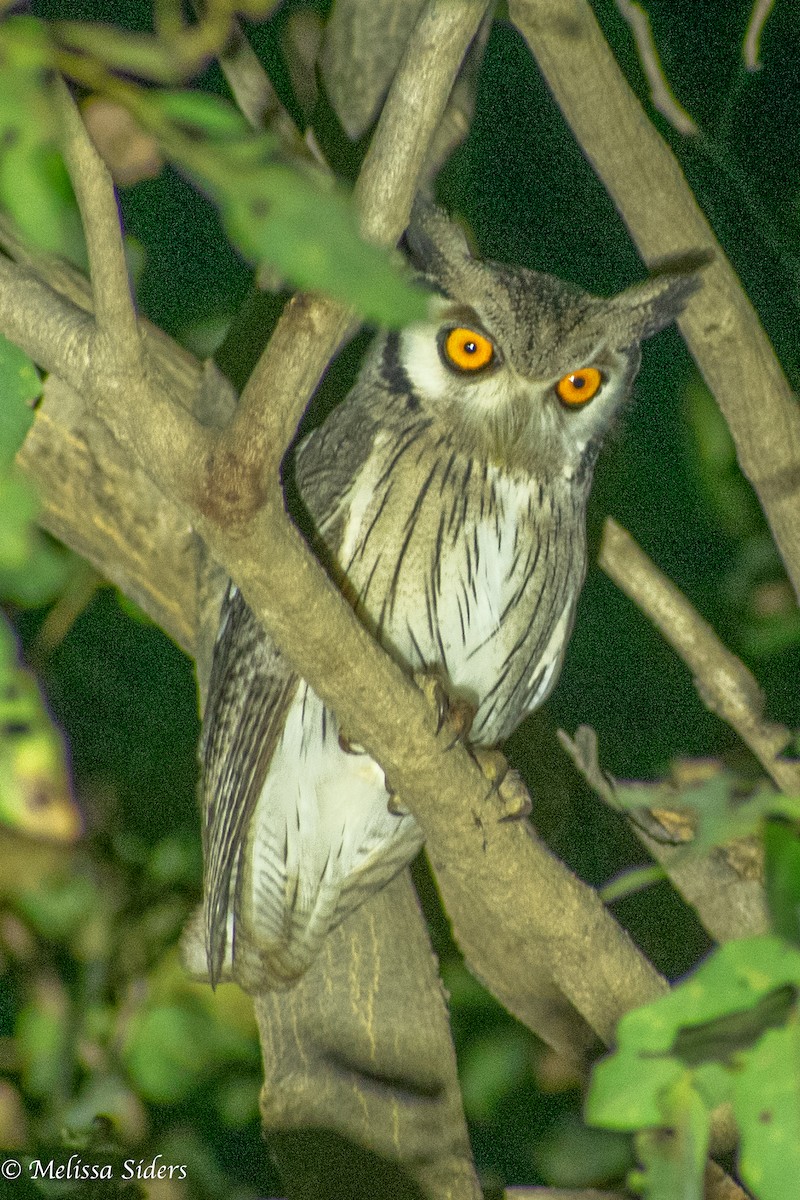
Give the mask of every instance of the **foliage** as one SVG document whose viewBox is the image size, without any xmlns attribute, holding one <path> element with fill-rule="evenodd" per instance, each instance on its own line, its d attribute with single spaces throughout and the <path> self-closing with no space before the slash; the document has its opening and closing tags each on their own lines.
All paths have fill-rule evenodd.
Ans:
<svg viewBox="0 0 800 1200">
<path fill-rule="evenodd" d="M 16 664 L 16 640 L 5 618 L 0 613 L 0 818 L 12 827 L 34 834 L 71 840 L 77 835 L 79 822 L 69 790 L 63 744 L 48 715 L 34 678 Z M 0 388 L 5 399 L 0 410 L 0 511 L 4 512 L 0 528 L 0 595 L 18 602 L 38 604 L 49 602 L 65 587 L 69 556 L 48 541 L 34 523 L 40 507 L 33 490 L 14 467 L 13 458 L 33 419 L 31 406 L 42 390 L 36 367 L 18 349 L 0 337 Z"/>
<path fill-rule="evenodd" d="M 676 1193 L 701 1200 L 712 1110 L 731 1101 L 741 1134 L 740 1167 L 742 1178 L 760 1200 L 786 1200 L 794 1194 L 800 1171 L 800 1153 L 796 1133 L 800 1111 L 800 1093 L 797 995 L 800 982 L 800 953 L 780 938 L 763 936 L 729 943 L 717 949 L 692 975 L 660 1000 L 628 1013 L 619 1024 L 616 1051 L 596 1067 L 586 1108 L 590 1122 L 610 1129 L 640 1131 L 637 1141 L 644 1169 L 633 1178 L 634 1186 L 653 1200 L 670 1200 Z"/>
<path fill-rule="evenodd" d="M 0 111 L 8 150 L 0 160 L 0 200 L 32 240 L 48 249 L 76 254 L 76 220 L 64 169 L 56 151 L 57 120 L 47 80 L 48 70 L 59 66 L 98 93 L 128 108 L 146 130 L 154 134 L 164 154 L 218 204 L 231 242 L 252 262 L 269 262 L 297 287 L 322 290 L 355 305 L 363 316 L 385 324 L 403 324 L 426 315 L 425 294 L 412 286 L 407 272 L 380 250 L 359 240 L 355 217 L 343 193 L 311 161 L 283 162 L 274 137 L 262 130 L 252 130 L 232 102 L 200 92 L 137 88 L 108 73 L 106 60 L 133 73 L 157 76 L 167 63 L 153 60 L 152 44 L 109 37 L 90 26 L 69 26 L 68 40 L 91 52 L 92 57 L 77 62 L 59 46 L 59 26 L 49 27 L 27 17 L 13 17 L 0 27 L 0 60 L 6 63 L 0 82 Z"/>
<path fill-rule="evenodd" d="M 200 855 L 194 799 L 197 723 L 189 665 L 155 628 L 131 618 L 115 595 L 35 526 L 39 503 L 12 464 L 41 388 L 35 370 L 14 348 L 0 343 L 0 597 L 8 613 L 0 628 L 0 1136 L 3 1149 L 47 1157 L 187 1164 L 190 1182 L 166 1180 L 168 1200 L 265 1195 L 280 1188 L 265 1166 L 258 1125 L 259 1052 L 248 1001 L 234 987 L 211 991 L 187 982 L 177 965 L 175 942 L 200 893 Z M 462 967 L 424 867 L 417 872 L 448 990 L 473 1148 L 487 1190 L 536 1181 L 581 1188 L 630 1181 L 653 1198 L 698 1194 L 712 1108 L 730 1098 L 743 1136 L 739 1170 L 759 1200 L 783 1197 L 797 1170 L 797 1015 L 800 866 L 796 805 L 776 798 L 728 731 L 702 706 L 685 671 L 632 608 L 595 572 L 588 580 L 563 680 L 548 706 L 516 735 L 508 751 L 533 788 L 536 826 L 583 877 L 600 885 L 642 858 L 615 815 L 597 805 L 555 748 L 554 727 L 589 722 L 598 730 L 604 765 L 622 778 L 665 777 L 672 759 L 700 754 L 718 767 L 713 782 L 679 798 L 699 807 L 703 847 L 746 832 L 764 841 L 772 934 L 712 950 L 697 921 L 666 884 L 620 901 L 618 913 L 662 971 L 682 981 L 669 996 L 624 1018 L 615 1052 L 598 1066 L 587 1103 L 593 1130 L 580 1123 L 580 1079 L 513 1022 Z M 128 237 L 138 244 L 137 300 L 143 312 L 188 343 L 225 337 L 226 370 L 240 378 L 261 347 L 277 305 L 252 291 L 250 265 L 267 261 L 290 283 L 329 290 L 373 319 L 398 324 L 422 312 L 401 271 L 355 238 L 350 204 L 300 145 L 279 154 L 274 132 L 251 130 L 239 116 L 211 59 L 227 40 L 225 5 L 209 5 L 213 20 L 176 31 L 173 5 L 142 2 L 76 6 L 42 0 L 0 24 L 0 200 L 30 242 L 81 263 L 84 253 L 73 197 L 57 154 L 47 71 L 57 64 L 94 96 L 122 105 L 156 147 L 157 166 L 120 191 Z M 590 534 L 595 543 L 602 513 L 618 515 L 760 678 L 777 718 L 796 729 L 800 626 L 792 595 L 722 419 L 673 332 L 647 349 L 637 402 L 600 466 Z M 747 71 L 740 60 L 750 4 L 652 1 L 648 9 L 665 71 L 701 133 L 680 133 L 654 114 L 748 288 L 797 388 L 798 148 L 791 140 L 795 58 L 783 52 L 793 33 L 789 6 L 777 6 L 762 35 L 762 71 Z M 468 218 L 485 253 L 552 271 L 601 293 L 628 284 L 641 269 L 611 206 L 564 126 L 519 40 L 501 23 L 490 38 L 472 135 L 442 173 L 441 198 Z M 253 38 L 291 112 L 298 113 L 286 31 L 301 5 L 252 2 Z M 349 144 L 322 93 L 308 120 L 342 180 L 351 180 L 365 146 Z M 598 0 L 596 13 L 645 104 L 648 87 L 617 6 Z M 347 388 L 355 358 L 340 360 L 310 420 Z M 15 1196 L 55 1194 L 55 1188 L 20 1184 Z M 650 792 L 622 789 L 623 800 L 651 802 Z M 120 1195 L 142 1194 L 136 1177 Z M 59 1194 L 86 1195 L 75 1182 Z"/>
</svg>

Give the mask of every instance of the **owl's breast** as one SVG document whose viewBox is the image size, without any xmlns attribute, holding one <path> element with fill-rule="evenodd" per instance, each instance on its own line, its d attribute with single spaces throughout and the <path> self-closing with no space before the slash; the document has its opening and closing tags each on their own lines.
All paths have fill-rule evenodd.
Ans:
<svg viewBox="0 0 800 1200">
<path fill-rule="evenodd" d="M 338 556 L 348 592 L 361 615 L 385 647 L 412 670 L 435 669 L 477 710 L 470 740 L 490 745 L 508 736 L 524 716 L 544 701 L 557 680 L 585 568 L 584 513 L 573 499 L 526 477 L 439 448 L 418 447 L 395 472 L 381 471 L 381 455 L 367 464 L 349 499 L 349 511 Z"/>
</svg>

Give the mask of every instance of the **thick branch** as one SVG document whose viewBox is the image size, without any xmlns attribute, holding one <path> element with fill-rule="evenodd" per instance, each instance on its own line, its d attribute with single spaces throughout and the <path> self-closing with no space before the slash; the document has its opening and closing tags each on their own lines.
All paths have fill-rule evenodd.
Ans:
<svg viewBox="0 0 800 1200">
<path fill-rule="evenodd" d="M 94 321 L 84 310 L 58 294 L 40 280 L 32 270 L 9 261 L 0 254 L 0 328 L 7 338 L 22 349 L 44 370 L 56 373 L 79 391 L 83 388 L 90 366 Z"/>
<path fill-rule="evenodd" d="M 461 746 L 446 753 L 434 736 L 428 704 L 403 672 L 376 646 L 327 579 L 284 514 L 280 492 L 274 487 L 264 510 L 233 535 L 218 518 L 218 496 L 207 488 L 204 455 L 211 436 L 144 378 L 125 380 L 134 395 L 119 403 L 120 391 L 100 372 L 100 386 L 90 392 L 99 412 L 159 488 L 185 511 L 215 557 L 230 572 L 289 659 L 387 771 L 391 781 L 424 825 L 442 893 L 470 965 L 509 1009 L 553 1044 L 570 1051 L 583 1040 L 559 995 L 568 996 L 592 1029 L 608 1040 L 621 1013 L 662 990 L 663 983 L 602 906 L 593 892 L 574 878 L 523 826 L 498 822 L 498 810 L 487 797 L 484 777 Z M 289 356 L 279 376 L 281 393 L 300 408 L 299 389 L 307 378 L 307 352 L 320 342 L 320 307 L 299 297 L 290 305 L 279 334 Z M 275 416 L 279 428 L 290 425 L 285 416 Z M 283 452 L 272 447 L 273 462 Z M 91 204 L 83 215 L 91 223 Z"/>
<path fill-rule="evenodd" d="M 691 191 L 674 156 L 646 116 L 615 61 L 586 0 L 561 0 L 557 7 L 548 0 L 509 0 L 509 13 L 531 48 L 548 84 L 582 148 L 610 194 L 647 265 L 653 266 L 666 257 L 710 251 L 714 259 L 703 275 L 704 287 L 691 298 L 679 323 L 694 358 L 723 411 L 735 441 L 739 463 L 757 493 L 796 592 L 800 597 L 800 410 L 755 313 Z M 576 72 L 575 63 L 591 63 L 591 70 Z"/>
<path fill-rule="evenodd" d="M 216 440 L 149 379 L 115 378 L 110 363 L 95 355 L 97 374 L 85 380 L 91 399 L 126 448 L 207 541 L 294 664 L 352 732 L 386 768 L 390 778 L 425 827 L 442 892 L 471 965 L 510 1009 L 556 1044 L 574 1049 L 575 1033 L 549 980 L 574 1003 L 589 1024 L 607 1040 L 622 1012 L 658 993 L 665 985 L 620 930 L 595 897 L 540 846 L 524 826 L 499 823 L 483 777 L 460 746 L 446 752 L 434 737 L 427 703 L 401 671 L 381 653 L 328 582 L 285 516 L 277 488 L 270 488 L 264 508 L 232 533 L 224 518 L 233 508 L 217 495 L 226 478 L 209 465 Z M 278 377 L 296 415 L 305 400 L 297 388 L 306 366 L 303 351 L 335 323 L 314 301 L 296 301 L 288 310 L 284 344 L 296 347 Z M 92 339 L 79 337 L 79 353 L 91 359 Z M 84 197 L 84 218 L 92 224 L 92 194 Z M 70 368 L 71 359 L 60 341 L 54 353 Z M 268 447 L 277 463 L 284 449 L 276 442 Z M 286 429 L 293 421 L 284 412 L 275 419 Z M 133 395 L 119 402 L 123 383 Z"/>
<path fill-rule="evenodd" d="M 267 993 L 255 999 L 264 1059 L 265 1080 L 261 1106 L 271 1150 L 285 1178 L 292 1181 L 294 1194 L 349 1199 L 356 1196 L 396 1197 L 400 1200 L 479 1200 L 481 1193 L 474 1173 L 462 1109 L 445 999 L 413 886 L 406 871 L 328 936 L 320 957 L 291 993 Z M 337 1139 L 367 1147 L 380 1158 L 379 1183 L 370 1176 L 370 1164 L 350 1152 L 338 1175 L 322 1157 L 341 1152 Z M 308 1129 L 327 1130 L 322 1142 L 308 1138 Z"/>
</svg>

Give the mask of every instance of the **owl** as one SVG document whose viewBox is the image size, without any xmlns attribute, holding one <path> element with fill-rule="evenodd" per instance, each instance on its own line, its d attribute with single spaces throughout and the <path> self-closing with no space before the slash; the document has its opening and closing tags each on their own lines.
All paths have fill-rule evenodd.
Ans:
<svg viewBox="0 0 800 1200">
<path fill-rule="evenodd" d="M 693 274 L 662 274 L 602 300 L 548 275 L 474 258 L 460 229 L 433 205 L 418 206 L 405 240 L 430 294 L 427 320 L 378 336 L 348 397 L 297 447 L 296 478 L 321 560 L 373 636 L 405 669 L 438 677 L 448 696 L 474 714 L 468 736 L 474 747 L 496 747 L 551 693 L 561 669 L 586 568 L 585 511 L 600 443 L 628 396 L 639 365 L 641 341 L 674 320 L 696 283 Z M 393 802 L 380 766 L 345 736 L 336 719 L 277 649 L 232 584 L 223 605 L 201 740 L 205 881 L 202 921 L 203 970 L 212 982 L 233 978 L 249 991 L 290 987 L 308 969 L 329 930 L 411 861 L 424 839 L 414 817 Z"/>
</svg>

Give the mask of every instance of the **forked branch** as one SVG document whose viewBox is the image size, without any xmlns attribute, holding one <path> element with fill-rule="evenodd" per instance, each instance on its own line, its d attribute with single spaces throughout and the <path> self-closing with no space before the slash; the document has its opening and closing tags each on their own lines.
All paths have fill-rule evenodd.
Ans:
<svg viewBox="0 0 800 1200">
<path fill-rule="evenodd" d="M 519 1018 L 567 1052 L 586 1042 L 589 1027 L 608 1041 L 621 1014 L 662 991 L 664 983 L 598 901 L 522 825 L 501 823 L 480 771 L 461 747 L 448 750 L 437 740 L 426 702 L 406 676 L 378 649 L 328 581 L 286 518 L 278 485 L 278 465 L 308 398 L 349 318 L 328 300 L 298 299 L 289 308 L 250 385 L 241 414 L 222 438 L 197 423 L 172 381 L 166 389 L 150 374 L 151 358 L 133 351 L 141 329 L 132 330 L 124 311 L 121 284 L 100 267 L 92 279 L 99 322 L 40 283 L 31 272 L 3 260 L 0 271 L 6 297 L 0 304 L 0 327 L 48 367 L 83 391 L 136 463 L 203 537 L 291 661 L 352 733 L 382 765 L 427 832 L 431 859 L 459 941 L 473 970 Z M 358 194 L 372 234 L 389 242 L 402 229 L 427 148 L 419 138 L 433 136 L 430 105 L 441 114 L 458 64 L 480 20 L 485 5 L 472 1 L 432 0 L 420 26 L 426 36 L 410 51 L 377 133 L 372 162 L 392 161 L 390 173 L 367 167 Z M 111 185 L 98 171 L 80 194 L 86 231 L 106 229 Z M 49 340 L 22 327 L 13 312 L 32 290 L 52 319 Z M 89 151 L 80 123 L 66 117 L 74 163 Z M 418 107 L 407 110 L 404 97 L 416 75 L 412 54 L 417 55 Z M 574 1024 L 563 996 L 579 1011 L 586 1025 Z M 109 352 L 97 332 L 123 343 Z M 365 932 L 371 919 L 368 905 L 358 917 Z"/>
<path fill-rule="evenodd" d="M 726 418 L 735 443 L 740 467 L 755 489 L 796 594 L 800 598 L 800 409 L 756 314 L 683 175 L 678 162 L 642 109 L 604 38 L 587 0 L 509 0 L 509 14 L 530 46 L 545 79 L 579 143 L 614 202 L 646 264 L 652 267 L 669 257 L 709 252 L 712 261 L 704 272 L 702 288 L 690 299 L 678 323 L 692 354 Z M 575 71 L 575 62 L 591 64 L 591 70 Z"/>
</svg>

